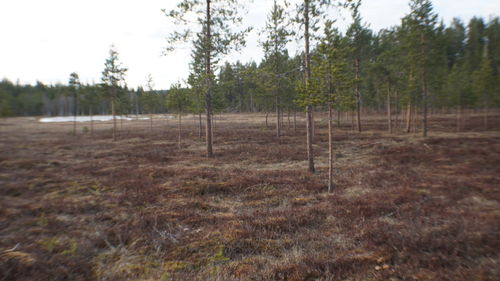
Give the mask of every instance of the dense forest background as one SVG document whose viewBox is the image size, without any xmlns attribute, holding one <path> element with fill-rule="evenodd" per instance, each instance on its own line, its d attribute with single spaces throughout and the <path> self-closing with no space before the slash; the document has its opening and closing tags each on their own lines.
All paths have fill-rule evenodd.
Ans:
<svg viewBox="0 0 500 281">
<path fill-rule="evenodd" d="M 419 43 L 411 42 L 412 25 L 406 16 L 400 25 L 374 33 L 358 16 L 345 35 L 333 28 L 326 27 L 320 41 L 332 36 L 337 48 L 344 51 L 337 52 L 334 59 L 343 63 L 343 75 L 352 79 L 341 88 L 342 94 L 336 105 L 337 111 L 350 111 L 356 108 L 356 87 L 359 91 L 361 106 L 364 111 L 385 111 L 388 105 L 398 112 L 408 107 L 422 104 L 420 76 L 412 66 L 423 59 L 418 57 Z M 500 22 L 498 17 L 487 20 L 475 16 L 467 25 L 459 19 L 454 19 L 449 26 L 436 22 L 431 24 L 426 63 L 428 67 L 429 109 L 481 109 L 498 107 L 500 103 Z M 304 69 L 302 54 L 291 55 L 285 50 L 277 55 L 267 55 L 259 62 L 221 64 L 216 73 L 214 81 L 213 107 L 216 112 L 272 112 L 278 107 L 283 111 L 298 111 L 304 109 L 297 100 Z M 0 83 L 0 116 L 55 116 L 74 115 L 105 114 L 110 113 L 110 98 L 102 84 L 69 84 L 46 85 L 39 81 L 36 85 L 23 85 L 4 79 Z M 167 99 L 171 90 L 154 90 L 151 84 L 134 89 L 128 88 L 124 82 L 118 89 L 116 110 L 117 114 L 157 114 L 182 111 L 197 114 L 203 110 L 202 96 L 194 81 L 198 62 L 195 52 L 191 68 L 193 73 L 184 85 L 178 84 L 171 86 L 184 96 L 183 105 L 177 108 Z M 313 66 L 321 61 L 321 50 L 317 48 L 312 51 Z M 312 75 L 319 81 L 319 70 Z M 279 92 L 279 103 L 275 100 Z M 361 51 L 357 45 L 362 44 Z"/>
</svg>

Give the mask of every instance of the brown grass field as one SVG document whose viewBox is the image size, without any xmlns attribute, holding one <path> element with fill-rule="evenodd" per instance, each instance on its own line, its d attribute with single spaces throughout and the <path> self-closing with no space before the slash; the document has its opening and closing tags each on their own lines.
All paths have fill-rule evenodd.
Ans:
<svg viewBox="0 0 500 281">
<path fill-rule="evenodd" d="M 77 137 L 71 135 L 72 123 L 42 124 L 31 118 L 13 118 L 0 120 L 0 280 L 333 280 L 500 280 L 500 114 L 491 116 L 488 129 L 483 128 L 481 116 L 470 115 L 463 132 L 456 133 L 454 115 L 431 116 L 430 137 L 423 139 L 419 134 L 387 133 L 383 116 L 366 118 L 363 133 L 352 132 L 347 121 L 335 130 L 335 191 L 327 194 L 327 132 L 325 115 L 316 116 L 315 150 L 318 174 L 307 173 L 304 119 L 300 117 L 297 131 L 284 129 L 284 135 L 279 143 L 272 128 L 264 129 L 264 114 L 226 114 L 218 117 L 215 138 L 215 159 L 206 159 L 203 140 L 198 139 L 196 119 L 185 117 L 182 148 L 177 148 L 176 120 L 157 119 L 151 133 L 148 120 L 117 123 L 121 133 L 117 142 L 111 141 L 111 122 L 98 122 L 93 139 L 80 123 Z"/>
</svg>

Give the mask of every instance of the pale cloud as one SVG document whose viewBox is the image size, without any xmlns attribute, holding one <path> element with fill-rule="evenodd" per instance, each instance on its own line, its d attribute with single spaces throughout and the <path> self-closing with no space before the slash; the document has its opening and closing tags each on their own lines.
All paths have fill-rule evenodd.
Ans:
<svg viewBox="0 0 500 281">
<path fill-rule="evenodd" d="M 121 61 L 129 70 L 127 77 L 128 84 L 134 87 L 145 84 L 145 77 L 151 72 L 158 88 L 167 88 L 172 83 L 187 78 L 189 58 L 189 48 L 183 48 L 167 56 L 161 56 L 167 34 L 175 28 L 161 12 L 162 8 L 171 9 L 177 1 L 169 0 L 126 1 L 122 0 L 43 0 L 2 0 L 0 4 L 0 26 L 2 26 L 2 40 L 0 44 L 0 79 L 4 77 L 14 81 L 18 79 L 23 83 L 33 83 L 37 80 L 47 83 L 66 83 L 71 72 L 76 71 L 84 82 L 99 81 L 104 62 L 111 44 L 115 44 L 120 54 Z M 374 30 L 396 25 L 409 10 L 407 0 L 364 0 L 361 11 L 364 18 Z M 447 24 L 454 17 L 460 17 L 466 22 L 474 15 L 485 17 L 500 15 L 500 5 L 492 0 L 477 0 L 472 3 L 467 0 L 443 0 L 434 2 L 436 10 Z M 231 55 L 228 59 L 232 61 L 240 59 L 244 62 L 252 60 L 259 61 L 262 55 L 258 42 L 260 29 L 264 26 L 267 12 L 272 4 L 272 0 L 255 0 L 249 7 L 246 23 L 256 27 L 248 39 L 248 46 L 241 53 Z M 290 45 L 292 52 L 301 46 L 293 41 Z M 339 24 L 343 25 L 347 24 L 346 20 L 340 19 Z"/>
</svg>

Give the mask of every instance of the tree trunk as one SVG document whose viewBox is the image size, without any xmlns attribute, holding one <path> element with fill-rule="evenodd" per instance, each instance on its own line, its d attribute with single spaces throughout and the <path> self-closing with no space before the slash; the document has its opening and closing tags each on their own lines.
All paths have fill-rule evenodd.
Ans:
<svg viewBox="0 0 500 281">
<path fill-rule="evenodd" d="M 391 108 L 391 104 L 390 89 L 388 89 L 387 94 L 387 108 L 388 126 L 388 132 L 391 133 L 392 133 L 392 121 Z"/>
<path fill-rule="evenodd" d="M 280 113 L 279 102 L 279 97 L 277 93 L 275 97 L 276 113 L 276 137 L 279 139 L 281 135 Z"/>
<path fill-rule="evenodd" d="M 113 141 L 115 141 L 117 140 L 116 133 L 116 118 L 115 107 L 115 103 L 114 98 L 111 102 L 111 106 L 113 119 L 113 129 L 112 133 L 113 137 Z"/>
<path fill-rule="evenodd" d="M 253 113 L 255 112 L 253 104 L 253 94 L 254 93 L 250 92 L 250 102 L 249 100 L 250 104 L 250 112 Z"/>
<path fill-rule="evenodd" d="M 206 114 L 207 118 L 206 123 L 206 135 L 207 157 L 213 157 L 213 147 L 212 149 L 213 142 L 212 121 L 211 123 L 212 111 L 212 101 L 211 97 L 212 93 L 211 72 L 211 55 L 212 41 L 211 34 L 211 7 L 210 9 L 211 0 L 206 0 L 206 36 L 207 48 L 205 56 L 205 70 L 207 86 L 206 101 Z"/>
<path fill-rule="evenodd" d="M 181 115 L 182 114 L 178 113 L 178 148 L 181 149 Z"/>
<path fill-rule="evenodd" d="M 328 106 L 329 108 L 328 132 L 329 136 L 329 170 L 328 174 L 329 178 L 328 183 L 328 192 L 332 191 L 334 187 L 333 186 L 333 127 L 332 120 L 333 116 L 332 107 L 332 102 L 330 101 Z"/>
<path fill-rule="evenodd" d="M 423 137 L 427 137 L 428 133 L 428 119 L 427 121 L 428 115 L 428 92 L 426 72 L 426 67 L 425 64 L 422 68 L 422 78 L 423 102 Z M 425 62 L 426 55 L 425 50 L 425 37 L 422 33 L 422 58 L 423 56 Z"/>
<path fill-rule="evenodd" d="M 269 113 L 267 112 L 266 111 L 265 120 L 265 125 L 266 131 L 268 128 L 268 117 Z"/>
<path fill-rule="evenodd" d="M 200 111 L 199 116 L 199 130 L 198 132 L 200 141 L 202 138 L 202 115 Z"/>
<path fill-rule="evenodd" d="M 356 128 L 358 132 L 361 132 L 361 105 L 361 100 L 359 83 L 360 73 L 360 59 L 356 57 L 355 62 L 355 68 L 356 84 L 355 89 L 356 93 Z"/>
<path fill-rule="evenodd" d="M 150 117 L 150 131 L 153 132 L 153 115 L 151 112 Z"/>
<path fill-rule="evenodd" d="M 341 111 L 339 110 L 337 110 L 337 127 L 340 128 L 341 126 L 340 120 L 341 118 Z"/>
<path fill-rule="evenodd" d="M 353 132 L 356 128 L 355 121 L 355 113 L 356 115 L 355 111 L 350 111 L 351 123 L 351 129 Z"/>
<path fill-rule="evenodd" d="M 314 173 L 315 171 L 314 159 L 313 142 L 313 117 L 312 113 L 313 109 L 312 105 L 306 105 L 306 137 L 308 164 L 308 168 L 309 172 Z M 305 52 L 304 56 L 305 62 L 305 79 L 306 91 L 309 87 L 310 71 L 310 56 L 309 52 L 310 47 L 309 36 L 309 4 L 310 4 L 309 0 L 304 0 L 305 7 L 304 12 L 304 25 L 305 31 L 304 35 L 305 43 Z"/>
<path fill-rule="evenodd" d="M 294 109 L 294 117 L 293 115 L 294 121 L 294 126 L 293 124 L 294 128 L 294 132 L 298 131 L 297 130 L 297 121 L 296 116 L 296 112 Z"/>
<path fill-rule="evenodd" d="M 484 129 L 486 130 L 488 129 L 488 125 L 489 111 L 487 106 L 485 105 L 483 108 L 483 121 Z"/>
<path fill-rule="evenodd" d="M 287 111 L 287 127 L 286 129 L 287 131 L 290 130 L 291 126 L 290 114 L 290 110 L 288 108 Z"/>
<path fill-rule="evenodd" d="M 419 119 L 419 114 L 418 109 L 416 105 L 413 105 L 413 112 L 412 117 L 413 121 L 413 133 L 417 133 L 418 129 L 418 124 L 417 120 Z"/>
<path fill-rule="evenodd" d="M 74 96 L 74 114 L 73 135 L 75 135 L 76 137 L 77 131 L 77 124 L 78 106 L 78 102 L 76 90 L 75 89 Z"/>
<path fill-rule="evenodd" d="M 216 128 L 216 115 L 214 115 L 216 114 L 212 115 L 212 124 L 213 124 L 211 132 L 212 132 L 211 136 L 212 146 L 215 140 L 215 136 L 214 136 Z"/>
<path fill-rule="evenodd" d="M 315 111 L 314 107 L 312 107 L 311 116 L 312 114 L 312 135 L 313 142 L 314 144 L 314 140 L 316 131 L 315 129 L 316 129 L 315 119 L 314 115 Z"/>
<path fill-rule="evenodd" d="M 407 112 L 406 123 L 407 121 L 406 128 L 406 133 L 410 133 L 411 129 L 411 125 L 412 111 L 412 107 L 411 102 L 408 102 L 407 107 Z"/>
<path fill-rule="evenodd" d="M 90 132 L 92 138 L 94 134 L 93 125 L 93 116 L 92 107 L 89 108 L 90 124 Z"/>
<path fill-rule="evenodd" d="M 395 122 L 395 126 L 398 131 L 400 127 L 399 120 L 400 109 L 399 104 L 399 95 L 397 90 L 395 93 L 396 97 L 395 104 L 396 102 Z"/>
</svg>

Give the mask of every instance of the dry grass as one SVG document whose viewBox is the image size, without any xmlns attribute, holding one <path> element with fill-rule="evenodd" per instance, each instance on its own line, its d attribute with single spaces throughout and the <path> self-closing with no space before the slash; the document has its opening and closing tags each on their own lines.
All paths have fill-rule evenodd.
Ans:
<svg viewBox="0 0 500 281">
<path fill-rule="evenodd" d="M 499 280 L 500 223 L 500 116 L 494 116 L 488 131 L 481 130 L 481 118 L 472 115 L 464 132 L 454 133 L 453 116 L 434 116 L 431 123 L 431 137 L 426 139 L 413 135 L 385 133 L 384 118 L 370 118 L 365 125 L 366 131 L 360 134 L 349 131 L 350 122 L 345 122 L 335 133 L 335 192 L 326 194 L 327 149 L 324 116 L 317 114 L 316 157 L 319 172 L 314 175 L 306 173 L 304 120 L 300 117 L 297 131 L 287 129 L 279 142 L 271 129 L 264 129 L 264 114 L 242 115 L 229 114 L 218 117 L 215 138 L 216 158 L 205 159 L 203 142 L 197 138 L 196 117 L 186 118 L 182 149 L 177 149 L 175 123 L 164 119 L 157 119 L 152 133 L 148 121 L 124 121 L 118 143 L 111 142 L 110 122 L 97 123 L 94 137 L 80 131 L 78 137 L 70 136 L 71 124 L 39 124 L 28 118 L 0 120 L 0 280 Z"/>
</svg>

